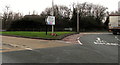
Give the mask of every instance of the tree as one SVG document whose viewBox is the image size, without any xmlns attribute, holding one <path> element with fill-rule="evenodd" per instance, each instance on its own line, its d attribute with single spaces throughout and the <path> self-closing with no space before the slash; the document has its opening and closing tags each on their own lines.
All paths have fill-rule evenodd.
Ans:
<svg viewBox="0 0 120 65">
<path fill-rule="evenodd" d="M 13 21 L 9 29 L 9 30 L 16 31 L 40 31 L 40 29 L 45 29 L 44 25 L 45 27 L 45 23 L 46 22 L 42 21 L 46 19 L 41 19 L 43 18 L 38 15 L 25 15 L 23 18 L 19 19 Z"/>
<path fill-rule="evenodd" d="M 70 17 L 69 19 L 70 13 L 70 9 L 67 7 L 66 6 L 54 5 L 53 8 L 54 6 L 53 10 L 54 8 L 54 15 L 56 19 L 56 23 L 55 28 L 57 30 L 62 30 L 66 27 L 70 27 L 69 22 Z M 46 18 L 48 17 L 46 16 L 51 16 L 52 12 L 52 7 L 50 8 L 46 8 L 45 11 L 42 12 L 41 15 L 42 16 Z M 51 27 L 50 26 L 50 28 L 51 28 Z"/>
<path fill-rule="evenodd" d="M 79 10 L 79 14 L 80 18 L 79 16 L 80 20 L 80 27 L 81 31 L 83 29 L 91 29 L 92 28 L 93 29 L 98 28 L 102 28 L 103 26 L 103 22 L 102 21 L 104 18 L 106 14 L 106 10 L 107 8 L 100 5 L 93 5 L 95 4 L 84 2 L 86 3 L 77 3 L 77 5 L 73 6 L 74 10 L 73 11 L 73 16 L 71 20 L 75 20 L 73 21 L 75 24 L 73 26 L 77 27 L 76 26 L 76 21 L 77 23 L 76 18 L 78 17 L 75 17 L 77 13 L 78 9 Z"/>
<path fill-rule="evenodd" d="M 18 12 L 19 13 L 13 13 L 13 20 L 18 20 L 24 17 L 23 16 L 22 14 Z"/>
<path fill-rule="evenodd" d="M 5 11 L 2 18 L 2 28 L 5 29 L 6 27 L 8 16 L 8 14 L 9 6 L 5 6 Z"/>
<path fill-rule="evenodd" d="M 0 13 L 0 31 L 2 28 L 2 13 Z"/>
<path fill-rule="evenodd" d="M 77 15 L 76 8 L 73 7 L 73 12 L 71 20 L 70 24 L 71 22 L 70 27 L 74 28 L 74 31 L 76 31 L 77 19 Z"/>
<path fill-rule="evenodd" d="M 59 17 L 69 17 L 70 13 L 70 9 L 67 7 L 65 6 L 55 5 L 53 6 L 54 8 L 54 16 Z M 52 7 L 48 8 L 46 8 L 45 11 L 44 10 L 41 14 L 41 16 L 48 16 L 52 15 Z"/>
<path fill-rule="evenodd" d="M 105 28 L 106 29 L 108 30 L 109 22 L 109 12 L 107 12 L 106 22 L 105 20 L 104 24 Z"/>
<path fill-rule="evenodd" d="M 2 17 L 2 28 L 6 30 L 9 29 L 10 26 L 13 20 L 16 20 L 22 18 L 22 14 L 20 13 L 14 13 L 12 10 L 11 12 L 9 8 L 11 8 L 9 6 L 5 6 L 5 10 Z"/>
<path fill-rule="evenodd" d="M 97 22 L 100 24 L 102 23 L 102 21 L 104 18 L 106 14 L 106 12 L 105 12 L 107 8 L 99 5 L 94 5 L 93 12 L 94 10 L 94 17 L 95 17 Z"/>
<path fill-rule="evenodd" d="M 109 13 L 111 14 L 109 15 L 119 15 L 120 13 L 119 11 L 113 11 Z"/>
<path fill-rule="evenodd" d="M 9 8 L 9 6 L 5 6 L 5 10 L 3 14 L 2 21 L 3 30 L 4 29 L 8 29 L 10 25 L 8 24 L 10 24 L 12 19 L 13 13 L 12 11 L 9 11 L 10 6 Z"/>
</svg>

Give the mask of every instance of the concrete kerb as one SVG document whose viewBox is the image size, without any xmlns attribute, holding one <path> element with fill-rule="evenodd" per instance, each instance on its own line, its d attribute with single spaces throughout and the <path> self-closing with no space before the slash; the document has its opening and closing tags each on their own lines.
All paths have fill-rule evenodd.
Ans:
<svg viewBox="0 0 120 65">
<path fill-rule="evenodd" d="M 2 34 L 3 36 L 7 36 L 16 37 L 25 38 L 36 39 L 49 40 L 61 40 L 66 37 L 71 35 L 78 34 L 80 33 L 69 33 L 71 34 L 66 34 L 59 36 L 58 36 L 55 38 L 48 38 L 36 37 L 31 37 L 23 36 L 11 35 Z"/>
</svg>

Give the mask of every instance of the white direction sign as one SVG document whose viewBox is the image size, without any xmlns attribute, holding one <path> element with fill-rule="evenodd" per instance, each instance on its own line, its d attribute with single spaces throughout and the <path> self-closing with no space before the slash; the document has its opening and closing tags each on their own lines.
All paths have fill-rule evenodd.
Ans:
<svg viewBox="0 0 120 65">
<path fill-rule="evenodd" d="M 55 17 L 53 16 L 48 16 L 47 21 L 47 25 L 55 25 Z"/>
</svg>

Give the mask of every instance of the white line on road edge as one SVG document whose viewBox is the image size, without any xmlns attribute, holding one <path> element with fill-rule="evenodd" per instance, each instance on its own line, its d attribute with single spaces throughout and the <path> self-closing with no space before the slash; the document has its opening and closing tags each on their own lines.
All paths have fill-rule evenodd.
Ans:
<svg viewBox="0 0 120 65">
<path fill-rule="evenodd" d="M 84 45 L 80 42 L 80 37 L 78 37 L 77 40 L 80 45 Z"/>
</svg>

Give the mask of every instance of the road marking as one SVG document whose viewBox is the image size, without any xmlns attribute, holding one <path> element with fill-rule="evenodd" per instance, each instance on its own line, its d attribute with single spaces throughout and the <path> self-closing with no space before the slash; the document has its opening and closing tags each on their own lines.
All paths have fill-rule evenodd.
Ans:
<svg viewBox="0 0 120 65">
<path fill-rule="evenodd" d="M 24 48 L 28 50 L 32 50 L 34 49 L 28 48 Z"/>
<path fill-rule="evenodd" d="M 80 37 L 78 37 L 77 40 L 80 45 L 84 45 L 80 42 Z"/>
<path fill-rule="evenodd" d="M 111 33 L 80 33 L 83 34 L 113 34 Z"/>
<path fill-rule="evenodd" d="M 72 43 L 70 42 L 64 42 L 67 43 Z"/>
<path fill-rule="evenodd" d="M 107 45 L 112 45 L 117 46 L 119 44 L 117 43 L 109 43 L 105 41 L 98 37 L 97 38 L 94 43 L 94 44 L 98 44 Z"/>
<path fill-rule="evenodd" d="M 120 40 L 116 35 L 115 37 L 119 42 Z"/>
<path fill-rule="evenodd" d="M 56 42 L 67 43 L 72 43 L 70 42 L 62 41 L 58 41 Z"/>
<path fill-rule="evenodd" d="M 22 45 L 22 46 L 14 44 L 5 44 L 4 42 L 4 45 L 9 45 L 13 47 L 17 47 L 22 48 L 29 50 L 34 50 L 29 47 L 26 47 L 26 45 Z"/>
</svg>

